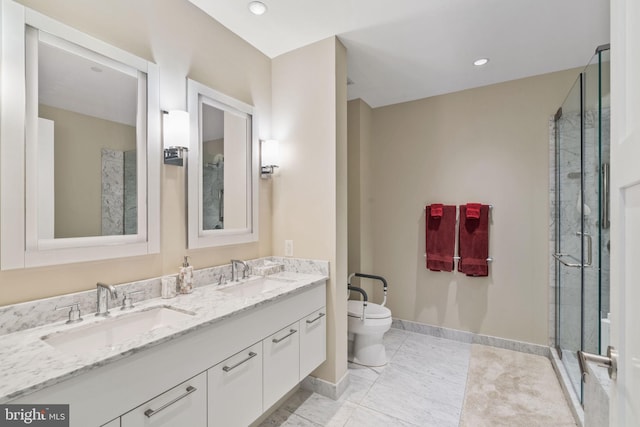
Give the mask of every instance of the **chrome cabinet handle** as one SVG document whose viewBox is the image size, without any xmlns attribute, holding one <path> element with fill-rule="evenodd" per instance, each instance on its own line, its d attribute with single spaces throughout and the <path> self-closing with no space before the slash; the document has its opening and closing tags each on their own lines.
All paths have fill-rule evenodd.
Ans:
<svg viewBox="0 0 640 427">
<path fill-rule="evenodd" d="M 324 313 L 319 313 L 319 314 L 315 319 L 311 320 L 306 320 L 307 325 L 308 324 L 311 324 L 319 320 L 327 314 Z"/>
<path fill-rule="evenodd" d="M 153 409 L 149 409 L 144 412 L 144 415 L 150 418 L 154 415 L 157 414 L 175 403 L 191 394 L 198 390 L 192 386 L 188 386 L 185 393 L 169 402 L 159 408 L 155 410 Z"/>
<path fill-rule="evenodd" d="M 254 352 L 249 352 L 248 357 L 242 360 L 234 365 L 230 366 L 225 366 L 222 368 L 224 372 L 229 372 L 234 369 L 245 363 L 254 357 L 258 354 Z"/>
<path fill-rule="evenodd" d="M 286 335 L 278 339 L 279 338 L 275 338 L 271 341 L 274 343 L 278 343 L 284 340 L 298 331 L 294 329 L 290 329 L 290 332 Z"/>
</svg>

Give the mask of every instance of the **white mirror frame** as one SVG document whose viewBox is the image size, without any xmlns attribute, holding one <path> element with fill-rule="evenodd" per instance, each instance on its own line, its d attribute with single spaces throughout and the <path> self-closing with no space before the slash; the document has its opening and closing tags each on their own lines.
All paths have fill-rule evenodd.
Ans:
<svg viewBox="0 0 640 427">
<path fill-rule="evenodd" d="M 103 42 L 10 0 L 2 0 L 1 20 L 2 32 L 0 59 L 0 165 L 0 266 L 2 270 L 89 261 L 159 253 L 160 249 L 160 176 L 161 156 L 160 133 L 159 82 L 157 65 Z M 147 78 L 146 96 L 147 100 L 146 117 L 138 123 L 146 121 L 146 129 L 137 129 L 138 169 L 138 234 L 55 239 L 42 239 L 38 237 L 37 203 L 38 199 L 37 178 L 37 169 L 25 164 L 38 157 L 29 135 L 38 131 L 29 126 L 38 126 L 28 119 L 28 111 L 34 107 L 26 101 L 26 25 L 48 33 L 62 40 L 89 50 L 108 60 L 113 60 L 146 74 Z"/>
<path fill-rule="evenodd" d="M 257 124 L 255 109 L 251 106 L 219 92 L 191 79 L 187 79 L 187 101 L 190 124 L 190 137 L 188 159 L 188 249 L 230 245 L 254 242 L 258 240 L 258 208 L 259 150 Z M 221 109 L 230 108 L 251 116 L 251 137 L 247 142 L 247 174 L 247 186 L 246 190 L 247 206 L 247 227 L 242 229 L 235 229 L 203 230 L 202 190 L 201 129 L 201 121 L 200 94 L 220 104 Z"/>
</svg>

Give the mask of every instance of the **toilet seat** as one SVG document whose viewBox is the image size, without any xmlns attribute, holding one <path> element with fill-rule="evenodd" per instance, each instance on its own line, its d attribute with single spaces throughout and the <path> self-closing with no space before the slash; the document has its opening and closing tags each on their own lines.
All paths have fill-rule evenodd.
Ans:
<svg viewBox="0 0 640 427">
<path fill-rule="evenodd" d="M 382 319 L 391 317 L 391 311 L 387 308 L 378 304 L 372 303 L 368 303 L 365 310 L 365 319 Z M 361 318 L 363 310 L 363 302 L 360 300 L 348 300 L 348 316 L 350 317 Z"/>
</svg>

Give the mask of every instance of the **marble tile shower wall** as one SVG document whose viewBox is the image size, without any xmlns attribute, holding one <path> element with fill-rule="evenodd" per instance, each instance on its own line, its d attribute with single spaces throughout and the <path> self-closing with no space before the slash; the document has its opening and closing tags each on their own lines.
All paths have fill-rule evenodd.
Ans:
<svg viewBox="0 0 640 427">
<path fill-rule="evenodd" d="M 0 335 L 3 335 L 59 321 L 66 320 L 67 310 L 55 311 L 56 307 L 66 306 L 77 303 L 83 316 L 92 315 L 96 310 L 96 290 L 91 290 L 0 307 Z M 328 261 L 275 257 L 268 257 L 247 261 L 254 275 L 267 275 L 283 271 L 310 274 L 321 274 L 329 277 L 329 265 Z M 134 297 L 134 302 L 161 297 L 161 277 L 149 279 L 115 285 L 120 294 L 137 291 L 143 291 Z M 231 264 L 194 270 L 194 287 L 206 286 L 218 283 L 221 275 L 228 281 L 231 277 Z M 111 307 L 117 307 L 117 303 L 112 303 Z"/>
<path fill-rule="evenodd" d="M 205 165 L 203 169 L 203 204 L 204 208 L 203 213 L 203 228 L 207 230 L 218 229 L 223 228 L 224 220 L 223 216 L 224 212 L 224 163 L 219 162 Z"/>
<path fill-rule="evenodd" d="M 585 147 L 584 156 L 585 166 L 584 170 L 585 198 L 584 232 L 593 237 L 592 266 L 584 269 L 584 302 L 581 298 L 581 273 L 579 268 L 560 267 L 560 276 L 561 292 L 559 300 L 562 323 L 562 346 L 573 349 L 580 348 L 582 329 L 585 349 L 594 352 L 598 350 L 600 303 L 607 311 L 608 307 L 608 274 L 609 268 L 607 243 L 609 231 L 604 229 L 602 236 L 604 251 L 602 255 L 603 301 L 600 301 L 599 274 L 599 248 L 598 244 L 599 220 L 599 177 L 600 171 L 598 153 L 598 111 L 588 111 L 584 113 L 585 121 Z M 558 124 L 562 143 L 559 149 L 560 167 L 560 176 L 556 173 L 555 156 L 552 157 L 551 178 L 551 193 L 550 250 L 555 251 L 556 208 L 560 210 L 561 228 L 559 236 L 561 252 L 580 259 L 581 237 L 575 233 L 581 230 L 580 219 L 580 118 L 579 113 L 565 113 Z M 603 111 L 603 142 L 609 142 L 608 111 Z M 560 204 L 556 207 L 555 186 L 556 177 L 560 178 Z M 555 295 L 555 262 L 550 270 L 550 282 Z M 550 345 L 555 342 L 555 328 L 550 324 Z M 551 150 L 555 152 L 554 132 L 550 132 Z M 550 311 L 555 319 L 556 302 L 554 297 Z M 585 241 L 584 261 L 588 259 L 586 240 Z M 581 326 L 583 303 L 584 305 L 584 328 Z M 608 145 L 602 150 L 608 153 Z"/>
<path fill-rule="evenodd" d="M 124 229 L 124 234 L 136 234 L 138 229 L 137 222 L 137 157 L 136 150 L 130 150 L 124 152 Z"/>
<path fill-rule="evenodd" d="M 102 235 L 137 234 L 137 179 L 136 154 L 135 150 L 121 151 L 103 148 L 101 153 L 102 159 L 101 188 L 101 219 Z"/>
<path fill-rule="evenodd" d="M 101 172 L 101 219 L 102 235 L 123 235 L 124 227 L 124 153 L 120 151 L 103 148 L 101 152 L 102 171 Z"/>
</svg>

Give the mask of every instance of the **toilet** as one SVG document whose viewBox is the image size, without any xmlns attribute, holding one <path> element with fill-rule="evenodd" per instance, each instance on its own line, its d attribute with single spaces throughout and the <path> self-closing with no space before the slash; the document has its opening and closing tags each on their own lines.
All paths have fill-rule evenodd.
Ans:
<svg viewBox="0 0 640 427">
<path fill-rule="evenodd" d="M 359 292 L 363 295 L 363 300 L 348 300 L 348 327 L 349 339 L 352 343 L 351 361 L 358 364 L 373 367 L 382 366 L 387 363 L 385 347 L 383 341 L 383 336 L 391 327 L 392 322 L 391 311 L 384 305 L 386 301 L 387 285 L 386 280 L 380 277 L 355 273 L 349 277 L 349 290 Z M 384 285 L 384 300 L 381 305 L 369 302 L 367 294 L 361 289 L 350 285 L 353 276 L 381 280 Z"/>
</svg>

